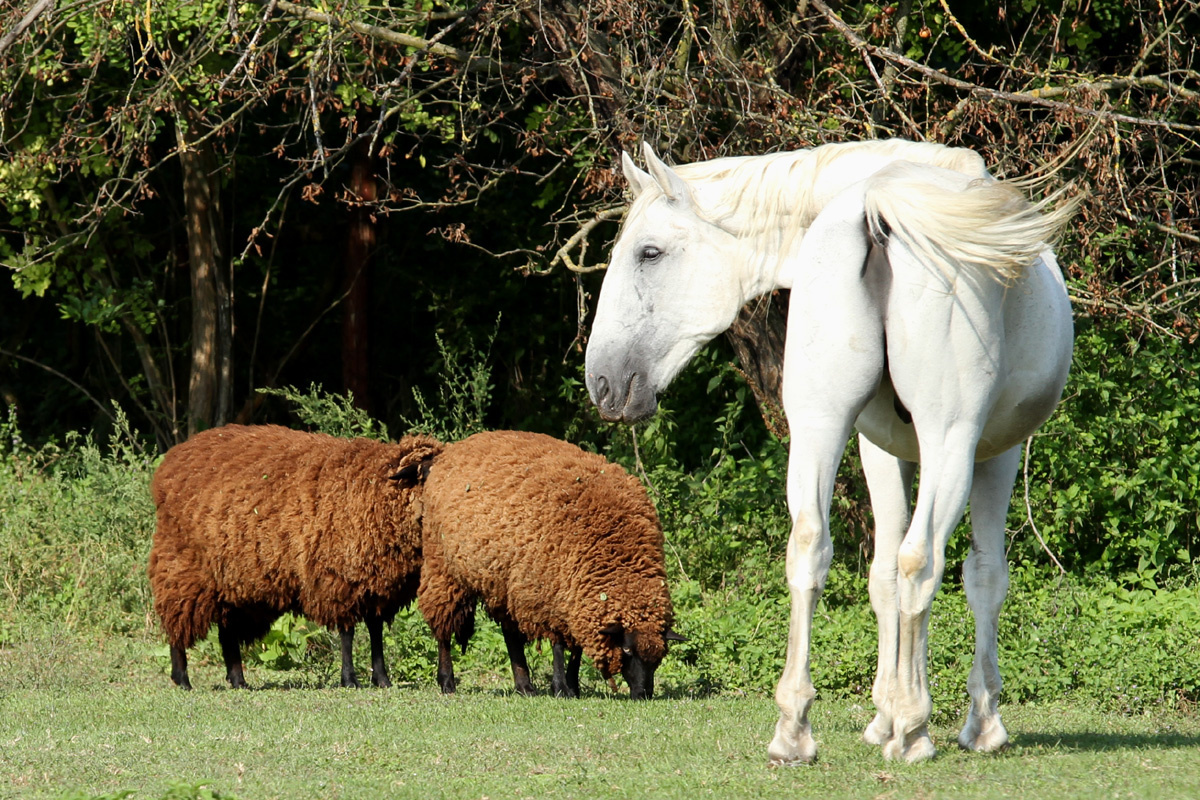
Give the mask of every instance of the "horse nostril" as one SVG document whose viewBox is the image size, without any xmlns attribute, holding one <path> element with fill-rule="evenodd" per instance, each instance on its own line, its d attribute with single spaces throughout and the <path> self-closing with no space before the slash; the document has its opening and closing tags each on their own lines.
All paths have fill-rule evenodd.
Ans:
<svg viewBox="0 0 1200 800">
<path fill-rule="evenodd" d="M 604 376 L 599 376 L 595 382 L 595 398 L 598 403 L 606 399 L 610 392 L 610 387 L 608 379 Z"/>
</svg>

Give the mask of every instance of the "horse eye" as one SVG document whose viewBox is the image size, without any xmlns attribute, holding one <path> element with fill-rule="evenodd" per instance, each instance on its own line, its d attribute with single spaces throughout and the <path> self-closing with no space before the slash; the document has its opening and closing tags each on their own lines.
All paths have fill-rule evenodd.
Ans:
<svg viewBox="0 0 1200 800">
<path fill-rule="evenodd" d="M 656 247 L 650 246 L 646 246 L 641 250 L 639 260 L 644 263 L 656 260 L 662 255 L 662 251 Z"/>
</svg>

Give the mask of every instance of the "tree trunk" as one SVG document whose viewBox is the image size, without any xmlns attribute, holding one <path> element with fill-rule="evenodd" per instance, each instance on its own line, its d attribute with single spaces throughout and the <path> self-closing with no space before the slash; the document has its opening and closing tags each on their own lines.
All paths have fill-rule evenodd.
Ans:
<svg viewBox="0 0 1200 800">
<path fill-rule="evenodd" d="M 198 113 L 183 100 L 181 113 L 177 116 L 177 135 L 183 182 L 192 302 L 192 335 L 188 406 L 188 435 L 228 423 L 232 412 L 232 296 L 223 268 L 225 256 L 220 237 L 223 229 L 216 155 L 210 142 L 202 139 L 204 128 Z"/>
<path fill-rule="evenodd" d="M 753 392 L 766 427 L 777 438 L 782 440 L 789 434 L 782 403 L 782 384 L 784 348 L 788 303 L 791 292 L 780 290 L 756 299 L 744 306 L 726 335 L 737 356 L 742 372 Z"/>
<path fill-rule="evenodd" d="M 350 190 L 352 197 L 351 219 L 344 263 L 343 285 L 345 294 L 342 335 L 343 389 L 352 395 L 355 406 L 370 413 L 368 341 L 369 327 L 369 261 L 375 244 L 375 229 L 372 206 L 377 196 L 374 160 L 369 151 L 370 141 L 365 139 L 356 146 L 353 156 Z"/>
</svg>

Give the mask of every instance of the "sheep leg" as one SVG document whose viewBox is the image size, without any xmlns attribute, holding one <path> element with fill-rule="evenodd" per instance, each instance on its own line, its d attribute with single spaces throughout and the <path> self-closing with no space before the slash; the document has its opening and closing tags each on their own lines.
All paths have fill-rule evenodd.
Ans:
<svg viewBox="0 0 1200 800">
<path fill-rule="evenodd" d="M 383 639 L 382 635 L 383 621 L 380 616 L 368 616 L 365 620 L 370 639 L 372 679 L 372 683 L 379 688 L 389 688 L 391 684 L 384 659 L 383 650 Z"/>
<path fill-rule="evenodd" d="M 438 640 L 438 664 L 437 679 L 443 694 L 450 694 L 456 692 L 456 682 L 453 669 L 451 644 L 449 636 L 444 640 Z"/>
<path fill-rule="evenodd" d="M 361 688 L 357 679 L 353 663 L 353 650 L 354 624 L 348 626 L 340 631 L 341 671 L 341 687 L 346 688 Z"/>
<path fill-rule="evenodd" d="M 553 656 L 553 668 L 552 687 L 554 696 L 576 698 L 580 696 L 579 672 L 581 661 L 582 649 L 578 647 L 570 647 L 570 659 L 564 667 L 564 654 L 566 646 L 555 642 L 552 646 Z"/>
<path fill-rule="evenodd" d="M 186 650 L 182 647 L 172 645 L 170 649 L 171 661 L 172 666 L 171 677 L 174 683 L 185 690 L 192 690 L 188 674 Z"/>
<path fill-rule="evenodd" d="M 525 654 L 526 639 L 513 620 L 504 614 L 499 621 L 501 626 L 512 669 L 516 691 L 524 695 L 530 696 L 537 694 L 531 682 L 529 670 Z"/>
<path fill-rule="evenodd" d="M 580 693 L 579 672 L 581 664 L 582 652 L 582 647 L 573 647 L 570 651 L 571 655 L 567 668 L 567 686 L 574 692 L 573 697 L 579 697 Z"/>
<path fill-rule="evenodd" d="M 240 648 L 240 641 L 238 636 L 230 627 L 223 625 L 218 625 L 218 637 L 227 671 L 227 677 L 232 689 L 243 689 L 248 688 L 245 681 Z"/>
<path fill-rule="evenodd" d="M 578 687 L 572 688 L 568 679 L 564 656 L 565 646 L 557 642 L 552 644 L 553 661 L 552 692 L 557 697 L 578 697 Z"/>
</svg>

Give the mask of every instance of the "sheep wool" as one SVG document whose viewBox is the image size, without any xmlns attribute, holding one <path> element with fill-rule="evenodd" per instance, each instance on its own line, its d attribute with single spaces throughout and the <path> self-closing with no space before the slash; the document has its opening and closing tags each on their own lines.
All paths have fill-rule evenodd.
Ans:
<svg viewBox="0 0 1200 800">
<path fill-rule="evenodd" d="M 448 643 L 453 634 L 464 647 L 477 597 L 502 624 L 513 622 L 526 637 L 582 650 L 606 677 L 621 671 L 631 655 L 644 659 L 652 673 L 665 654 L 673 615 L 663 558 L 664 539 L 656 511 L 641 483 L 619 466 L 566 442 L 536 433 L 497 431 L 480 433 L 445 448 L 432 465 L 425 485 L 424 550 L 419 606 L 439 643 Z"/>
<path fill-rule="evenodd" d="M 278 616 L 290 610 L 343 633 L 343 684 L 356 685 L 347 650 L 355 623 L 364 619 L 377 627 L 414 599 L 419 577 L 421 542 L 421 477 L 442 445 L 429 437 L 409 436 L 394 445 L 366 439 L 347 440 L 274 426 L 230 425 L 200 433 L 168 451 L 151 484 L 158 519 L 148 569 L 156 611 L 172 648 L 173 678 L 188 689 L 185 652 L 217 623 L 233 685 L 242 681 L 238 646 L 263 636 Z M 375 682 L 387 686 L 386 670 Z"/>
</svg>

